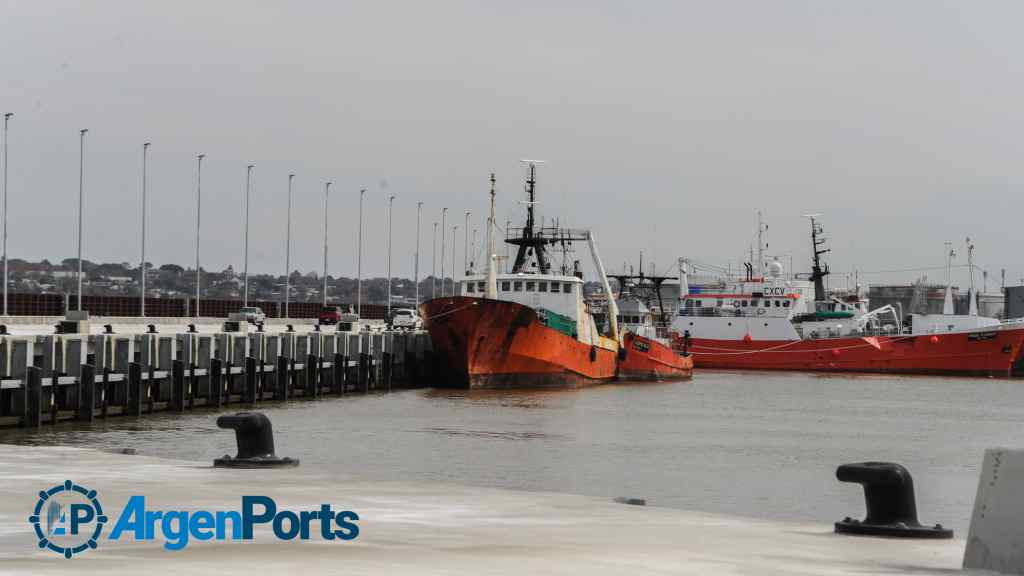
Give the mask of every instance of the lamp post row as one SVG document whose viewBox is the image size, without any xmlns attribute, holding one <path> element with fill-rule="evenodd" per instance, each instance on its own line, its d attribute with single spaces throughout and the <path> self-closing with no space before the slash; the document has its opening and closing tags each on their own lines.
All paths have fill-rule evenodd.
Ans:
<svg viewBox="0 0 1024 576">
<path fill-rule="evenodd" d="M 2 199 L 3 218 L 0 232 L 3 266 L 3 316 L 9 316 L 9 293 L 7 241 L 8 207 L 8 142 L 9 122 L 14 113 L 3 113 Z M 86 129 L 79 130 L 79 184 L 77 236 L 76 309 L 82 311 L 84 212 L 85 188 L 85 161 Z M 147 141 L 142 146 L 140 273 L 140 287 L 139 302 L 140 316 L 145 317 L 147 273 L 146 253 L 148 208 L 148 151 L 152 144 Z M 195 307 L 194 316 L 200 317 L 201 285 L 201 250 L 202 166 L 206 154 L 197 154 L 196 161 Z M 245 226 L 243 244 L 243 307 L 248 305 L 249 216 L 250 210 L 253 164 L 246 166 L 244 213 Z M 285 317 L 289 315 L 291 258 L 291 216 L 294 174 L 288 174 L 285 273 Z M 357 313 L 361 313 L 362 287 L 362 230 L 363 202 L 366 190 L 360 189 L 357 266 L 358 270 L 357 289 Z M 393 203 L 396 197 L 392 195 L 388 198 L 387 243 L 388 290 L 387 310 L 390 317 L 392 296 L 391 288 L 392 222 Z M 417 306 L 420 301 L 419 277 L 421 222 L 423 202 L 417 202 L 416 242 L 414 266 L 415 299 Z M 331 181 L 325 184 L 324 209 L 324 242 L 323 303 L 327 303 L 328 227 L 327 210 Z M 431 298 L 436 296 L 436 254 L 437 222 L 433 222 L 434 232 L 432 247 L 432 281 Z M 444 236 L 447 208 L 442 211 L 442 249 L 441 258 L 443 279 L 445 248 Z M 454 275 L 454 249 L 452 271 Z M 442 279 L 442 296 L 445 289 Z M 452 230 L 454 243 L 455 226 Z"/>
</svg>

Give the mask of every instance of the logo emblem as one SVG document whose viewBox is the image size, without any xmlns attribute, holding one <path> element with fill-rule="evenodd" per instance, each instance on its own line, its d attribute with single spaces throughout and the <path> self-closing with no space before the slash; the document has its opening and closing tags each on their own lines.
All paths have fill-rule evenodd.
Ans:
<svg viewBox="0 0 1024 576">
<path fill-rule="evenodd" d="M 65 482 L 39 492 L 39 497 L 28 523 L 33 525 L 40 549 L 49 549 L 69 559 L 74 555 L 97 547 L 97 542 L 108 519 L 104 514 L 95 491 L 66 480 Z"/>
</svg>

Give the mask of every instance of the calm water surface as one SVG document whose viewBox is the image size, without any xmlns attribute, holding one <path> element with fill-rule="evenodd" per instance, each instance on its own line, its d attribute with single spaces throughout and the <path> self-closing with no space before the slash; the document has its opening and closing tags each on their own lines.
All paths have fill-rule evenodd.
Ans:
<svg viewBox="0 0 1024 576">
<path fill-rule="evenodd" d="M 352 396 L 260 406 L 273 419 L 278 454 L 301 458 L 303 466 L 317 466 L 365 478 L 411 481 L 441 481 L 519 489 L 647 498 L 648 504 L 758 517 L 828 522 L 864 513 L 860 488 L 836 482 L 833 470 L 841 463 L 868 460 L 888 460 L 902 463 L 914 473 L 922 522 L 941 522 L 964 532 L 968 525 L 984 448 L 1024 445 L 1024 381 L 882 376 L 831 376 L 802 374 L 701 371 L 690 383 L 616 384 L 571 391 L 501 391 L 406 390 L 386 395 Z M 16 430 L 0 432 L 0 442 L 77 445 L 105 449 L 135 448 L 142 454 L 208 462 L 235 449 L 233 433 L 215 428 L 216 413 L 199 411 L 181 416 L 158 415 L 137 420 L 117 418 L 87 426 L 64 424 L 30 435 Z"/>
</svg>

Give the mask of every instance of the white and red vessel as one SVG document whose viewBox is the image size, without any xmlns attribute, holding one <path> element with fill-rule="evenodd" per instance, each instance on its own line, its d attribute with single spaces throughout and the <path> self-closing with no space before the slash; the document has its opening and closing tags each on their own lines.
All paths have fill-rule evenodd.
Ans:
<svg viewBox="0 0 1024 576">
<path fill-rule="evenodd" d="M 1011 376 L 1024 344 L 1024 322 L 1018 320 L 1004 321 L 978 316 L 974 305 L 969 315 L 954 315 L 948 287 L 945 314 L 903 316 L 892 305 L 869 311 L 868 302 L 857 292 L 839 296 L 825 292 L 824 279 L 829 272 L 821 257 L 826 253 L 821 225 L 811 217 L 813 254 L 812 273 L 806 278 L 786 277 L 778 260 L 765 264 L 760 271 L 754 264 L 747 264 L 744 277 L 718 276 L 691 283 L 688 260 L 680 259 L 680 304 L 672 323 L 675 349 L 692 353 L 696 367 L 732 369 L 762 369 L 1000 376 Z"/>
</svg>

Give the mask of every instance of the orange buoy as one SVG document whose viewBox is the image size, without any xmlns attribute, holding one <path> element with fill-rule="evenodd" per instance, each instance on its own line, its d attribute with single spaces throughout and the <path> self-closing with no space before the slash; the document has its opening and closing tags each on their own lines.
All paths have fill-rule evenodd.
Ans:
<svg viewBox="0 0 1024 576">
<path fill-rule="evenodd" d="M 744 335 L 743 340 L 745 343 L 749 343 L 752 341 L 752 337 L 750 333 L 749 332 Z"/>
</svg>

